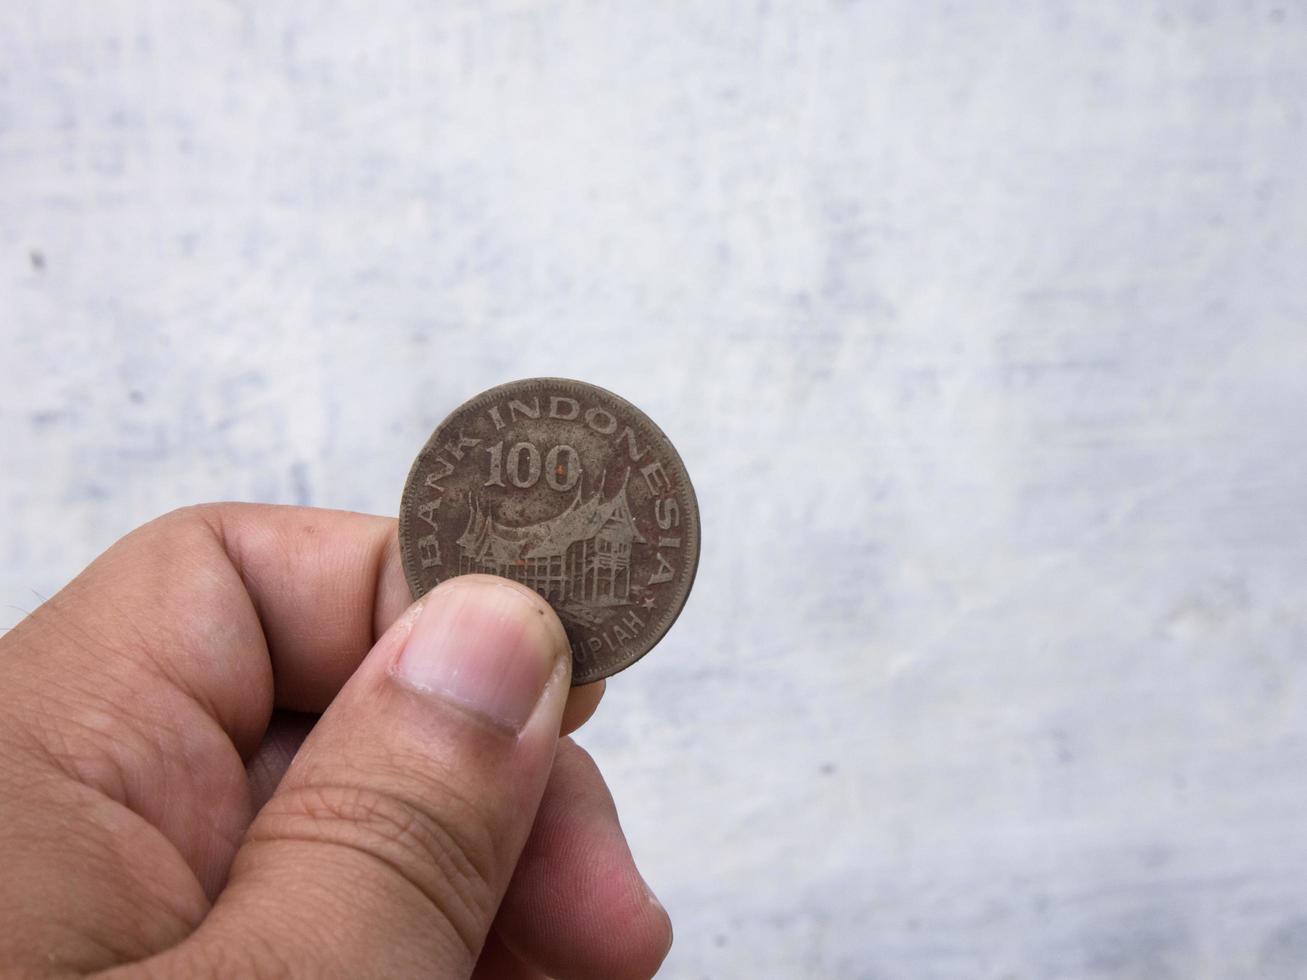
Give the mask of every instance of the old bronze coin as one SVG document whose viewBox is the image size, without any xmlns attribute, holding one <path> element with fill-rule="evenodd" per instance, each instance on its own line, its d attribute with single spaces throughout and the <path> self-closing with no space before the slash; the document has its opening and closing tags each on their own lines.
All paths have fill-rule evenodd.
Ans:
<svg viewBox="0 0 1307 980">
<path fill-rule="evenodd" d="M 625 669 L 649 651 L 669 629 L 685 603 L 695 575 L 699 550 L 699 519 L 695 495 L 681 459 L 663 432 L 635 406 L 602 388 L 573 380 L 534 378 L 497 386 L 465 402 L 439 425 L 417 457 L 407 479 L 400 507 L 399 535 L 404 571 L 415 598 L 460 573 L 490 573 L 522 583 L 537 591 L 556 610 L 567 631 L 573 654 L 573 684 L 587 684 Z"/>
</svg>

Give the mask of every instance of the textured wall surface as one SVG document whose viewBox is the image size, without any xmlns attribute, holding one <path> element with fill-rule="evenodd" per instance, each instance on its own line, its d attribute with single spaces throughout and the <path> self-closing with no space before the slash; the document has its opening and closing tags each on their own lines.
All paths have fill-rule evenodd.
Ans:
<svg viewBox="0 0 1307 980">
<path fill-rule="evenodd" d="M 615 389 L 646 409 L 675 440 L 697 484 L 705 529 L 701 573 L 686 614 L 655 654 L 616 680 L 584 740 L 608 772 L 637 856 L 678 924 L 667 977 L 1291 978 L 1307 974 L 1307 12 L 1303 2 L 1103 3 L 329 3 L 5 1 L 0 22 L 0 625 L 10 625 L 127 529 L 175 505 L 221 497 L 395 512 L 408 465 L 436 421 L 469 394 L 515 376 L 572 375 Z"/>
</svg>

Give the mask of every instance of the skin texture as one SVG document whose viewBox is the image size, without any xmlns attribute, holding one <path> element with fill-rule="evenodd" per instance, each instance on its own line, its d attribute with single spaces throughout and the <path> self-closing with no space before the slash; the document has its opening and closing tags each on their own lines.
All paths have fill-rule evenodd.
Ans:
<svg viewBox="0 0 1307 980">
<path fill-rule="evenodd" d="M 583 723 L 597 707 L 603 684 L 569 689 L 570 662 L 561 623 L 535 594 L 502 580 L 471 576 L 448 583 L 410 610 L 392 520 L 350 513 L 250 505 L 211 505 L 177 511 L 132 532 L 0 641 L 0 974 L 28 977 L 106 973 L 127 977 L 252 976 L 643 978 L 653 976 L 671 944 L 670 922 L 634 866 L 609 793 L 593 761 L 563 733 Z M 497 720 L 443 691 L 412 683 L 400 665 L 411 660 L 447 608 L 457 608 L 460 648 L 511 646 L 543 665 L 547 683 L 520 727 Z M 503 588 L 522 593 L 504 605 Z"/>
</svg>

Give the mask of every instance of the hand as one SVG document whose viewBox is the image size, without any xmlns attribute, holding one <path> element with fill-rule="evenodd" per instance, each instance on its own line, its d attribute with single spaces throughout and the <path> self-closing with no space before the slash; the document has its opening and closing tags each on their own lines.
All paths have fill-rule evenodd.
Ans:
<svg viewBox="0 0 1307 980">
<path fill-rule="evenodd" d="M 653 975 L 671 943 L 670 921 L 635 869 L 603 780 L 588 755 L 560 733 L 582 723 L 598 703 L 602 684 L 570 690 L 570 657 L 560 622 L 538 595 L 505 580 L 473 575 L 446 583 L 410 608 L 391 520 L 341 512 L 246 505 L 214 505 L 175 512 L 128 535 L 0 640 L 0 969 L 31 977 L 104 971 L 123 976 L 559 977 L 641 978 Z"/>
</svg>

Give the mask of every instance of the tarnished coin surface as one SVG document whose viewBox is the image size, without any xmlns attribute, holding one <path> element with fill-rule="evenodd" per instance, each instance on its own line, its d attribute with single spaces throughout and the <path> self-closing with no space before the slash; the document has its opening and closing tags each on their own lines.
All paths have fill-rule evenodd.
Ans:
<svg viewBox="0 0 1307 980">
<path fill-rule="evenodd" d="M 484 392 L 463 404 L 439 425 L 415 460 L 404 489 L 399 516 L 399 537 L 404 571 L 415 598 L 448 578 L 467 573 L 489 573 L 524 583 L 544 597 L 557 612 L 567 631 L 573 653 L 573 684 L 591 683 L 628 667 L 651 649 L 672 625 L 688 597 L 699 557 L 699 518 L 695 494 L 680 457 L 662 431 L 634 405 L 601 388 L 573 380 L 538 378 L 509 383 Z"/>
</svg>

